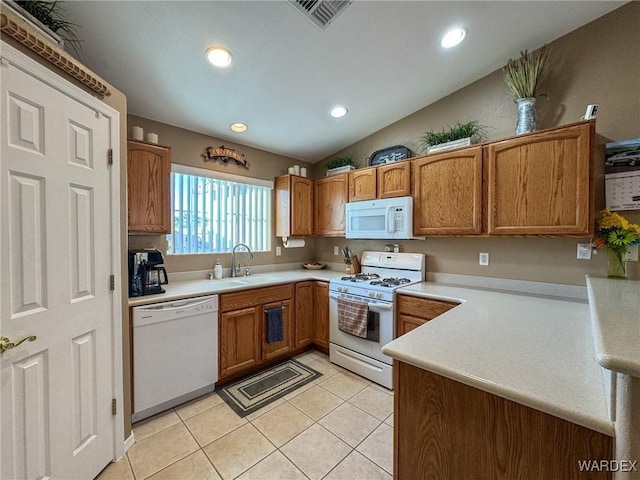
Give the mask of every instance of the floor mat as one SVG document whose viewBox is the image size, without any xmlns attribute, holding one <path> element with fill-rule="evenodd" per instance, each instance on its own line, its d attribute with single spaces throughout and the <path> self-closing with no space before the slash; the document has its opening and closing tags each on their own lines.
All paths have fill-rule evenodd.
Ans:
<svg viewBox="0 0 640 480">
<path fill-rule="evenodd" d="M 243 417 L 257 410 L 323 375 L 311 368 L 293 359 L 285 361 L 260 372 L 251 375 L 217 390 L 218 394 L 239 416 Z"/>
</svg>

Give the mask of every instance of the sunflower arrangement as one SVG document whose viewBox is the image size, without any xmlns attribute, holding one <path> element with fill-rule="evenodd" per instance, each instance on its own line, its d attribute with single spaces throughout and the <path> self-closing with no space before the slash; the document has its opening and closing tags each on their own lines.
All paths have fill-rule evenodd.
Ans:
<svg viewBox="0 0 640 480">
<path fill-rule="evenodd" d="M 600 248 L 606 246 L 610 254 L 610 262 L 613 258 L 616 267 L 624 273 L 624 269 L 623 258 L 629 247 L 640 243 L 640 225 L 632 223 L 618 213 L 612 213 L 608 209 L 602 211 L 602 217 L 597 223 L 598 237 L 595 241 L 596 247 Z M 612 274 L 610 270 L 610 276 L 625 276 Z"/>
</svg>

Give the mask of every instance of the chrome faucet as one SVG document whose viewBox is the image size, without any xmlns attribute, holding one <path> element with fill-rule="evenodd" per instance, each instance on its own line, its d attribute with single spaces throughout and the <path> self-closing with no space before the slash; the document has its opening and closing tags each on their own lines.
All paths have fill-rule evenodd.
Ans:
<svg viewBox="0 0 640 480">
<path fill-rule="evenodd" d="M 231 263 L 231 277 L 235 277 L 237 276 L 236 267 L 235 256 L 235 252 L 237 248 L 242 246 L 242 247 L 246 248 L 247 252 L 248 252 L 249 260 L 250 262 L 254 257 L 254 256 L 250 249 L 246 244 L 243 243 L 239 243 L 234 246 L 232 250 Z"/>
</svg>

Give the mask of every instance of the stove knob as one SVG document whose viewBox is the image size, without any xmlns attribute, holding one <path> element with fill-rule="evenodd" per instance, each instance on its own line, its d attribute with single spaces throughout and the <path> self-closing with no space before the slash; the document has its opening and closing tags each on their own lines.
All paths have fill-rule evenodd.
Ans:
<svg viewBox="0 0 640 480">
<path fill-rule="evenodd" d="M 373 298 L 374 297 L 376 296 L 375 292 L 371 291 L 368 291 L 368 296 Z"/>
<path fill-rule="evenodd" d="M 381 299 L 383 296 L 384 295 L 380 292 L 379 291 L 376 295 L 376 298 Z"/>
</svg>

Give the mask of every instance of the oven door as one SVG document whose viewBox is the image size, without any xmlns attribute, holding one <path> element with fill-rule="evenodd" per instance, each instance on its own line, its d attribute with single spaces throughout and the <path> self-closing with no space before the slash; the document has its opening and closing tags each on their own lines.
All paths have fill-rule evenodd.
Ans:
<svg viewBox="0 0 640 480">
<path fill-rule="evenodd" d="M 393 303 L 374 300 L 367 298 L 334 292 L 329 292 L 329 324 L 330 342 L 392 366 L 393 360 L 382 353 L 382 347 L 393 340 L 395 329 L 395 317 Z M 338 313 L 337 300 L 339 296 L 343 298 L 368 302 L 369 312 L 370 338 L 365 339 L 345 332 L 338 328 Z"/>
</svg>

